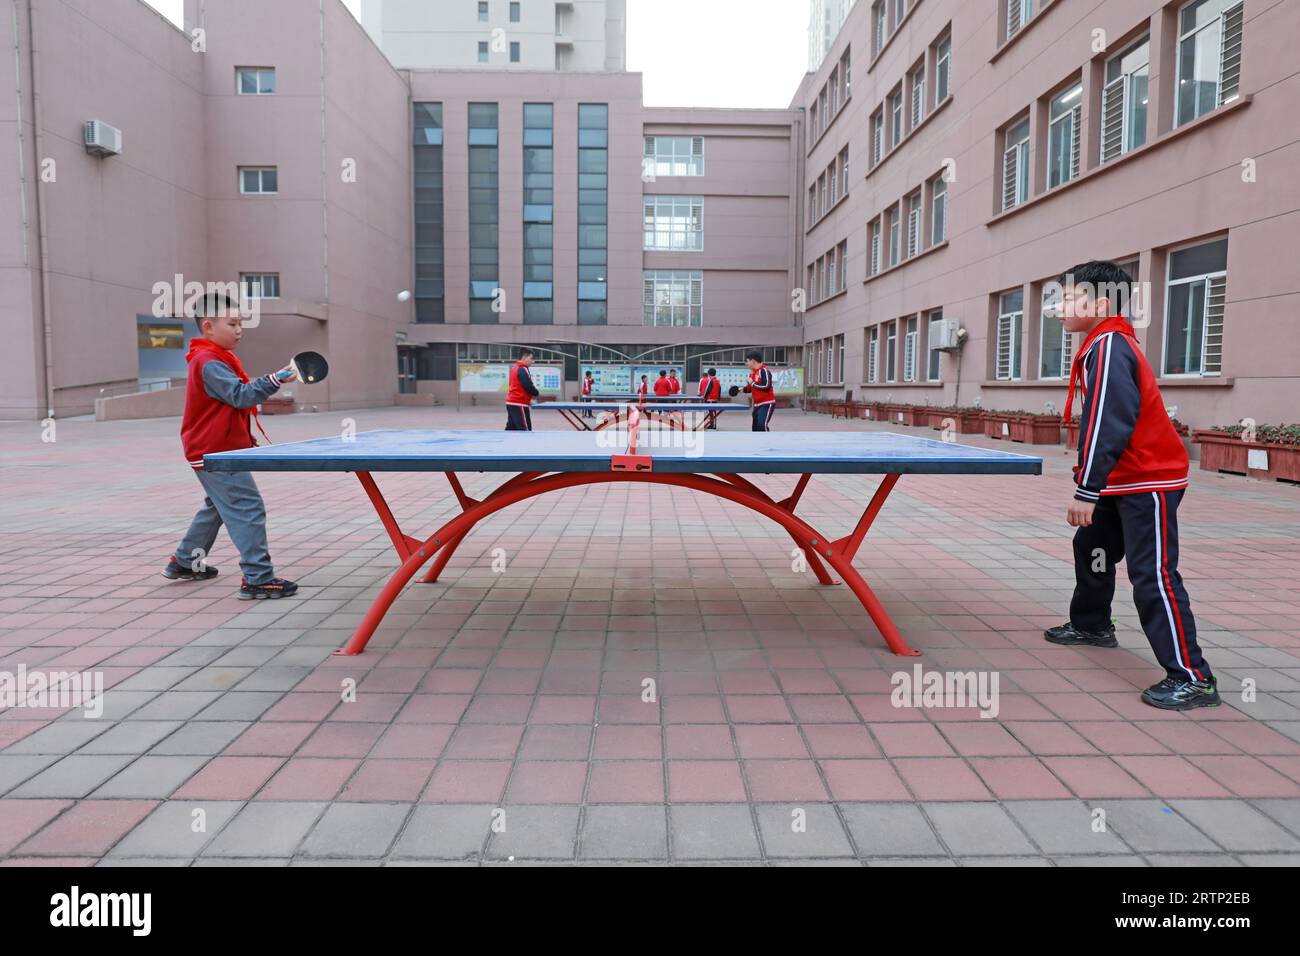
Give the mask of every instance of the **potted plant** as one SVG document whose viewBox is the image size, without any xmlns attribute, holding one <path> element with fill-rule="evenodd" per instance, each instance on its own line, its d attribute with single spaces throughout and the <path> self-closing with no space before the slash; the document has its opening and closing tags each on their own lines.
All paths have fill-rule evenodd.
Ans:
<svg viewBox="0 0 1300 956">
<path fill-rule="evenodd" d="M 951 422 L 956 434 L 983 434 L 983 410 L 977 406 L 937 406 L 928 409 L 929 425 L 936 430 L 941 430 L 946 427 L 946 423 Z"/>
<path fill-rule="evenodd" d="M 1201 446 L 1200 469 L 1208 471 L 1225 472 L 1263 479 L 1300 483 L 1300 424 L 1256 425 L 1248 419 L 1241 423 L 1194 431 L 1190 439 Z"/>
</svg>

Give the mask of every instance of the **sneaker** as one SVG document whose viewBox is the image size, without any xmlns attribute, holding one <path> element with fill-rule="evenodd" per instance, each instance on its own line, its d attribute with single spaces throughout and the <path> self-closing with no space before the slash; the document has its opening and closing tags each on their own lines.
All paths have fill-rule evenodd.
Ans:
<svg viewBox="0 0 1300 956">
<path fill-rule="evenodd" d="M 162 572 L 163 576 L 171 580 L 207 580 L 217 576 L 218 570 L 214 567 L 204 565 L 197 571 L 193 570 L 192 565 L 179 563 L 173 556 Z"/>
<path fill-rule="evenodd" d="M 1107 648 L 1114 648 L 1118 646 L 1114 624 L 1108 624 L 1105 630 L 1100 632 L 1092 632 L 1078 628 L 1069 621 L 1062 625 L 1045 630 L 1043 635 L 1047 641 L 1060 645 L 1071 646 L 1086 645 Z"/>
<path fill-rule="evenodd" d="M 1157 708 L 1167 710 L 1184 711 L 1204 707 L 1214 707 L 1219 705 L 1221 700 L 1217 690 L 1217 682 L 1213 677 L 1206 681 L 1197 681 L 1168 677 L 1143 691 L 1140 697 L 1144 703 Z"/>
<path fill-rule="evenodd" d="M 293 582 L 278 578 L 275 578 L 265 584 L 255 585 L 242 581 L 238 596 L 240 600 L 275 599 L 291 596 L 297 592 L 299 586 Z"/>
</svg>

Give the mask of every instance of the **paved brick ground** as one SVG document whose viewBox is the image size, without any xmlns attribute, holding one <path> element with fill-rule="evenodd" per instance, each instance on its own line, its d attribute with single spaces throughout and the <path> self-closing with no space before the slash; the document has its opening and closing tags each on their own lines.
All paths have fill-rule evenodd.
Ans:
<svg viewBox="0 0 1300 956">
<path fill-rule="evenodd" d="M 856 562 L 930 669 L 996 672 L 1002 693 L 996 720 L 971 710 L 893 708 L 889 675 L 914 663 L 891 657 L 851 593 L 794 571 L 782 530 L 731 504 L 663 488 L 598 486 L 537 499 L 496 516 L 467 541 L 438 584 L 409 586 L 362 657 L 332 659 L 397 561 L 356 480 L 346 475 L 262 476 L 277 570 L 304 585 L 297 600 L 237 602 L 237 561 L 224 534 L 213 557 L 223 576 L 203 584 L 167 583 L 157 574 L 201 497 L 179 453 L 176 420 L 125 423 L 61 422 L 52 444 L 31 424 L 1 423 L 0 669 L 96 670 L 108 685 L 103 717 L 17 706 L 0 713 L 0 865 L 163 862 L 168 864 L 632 861 L 873 864 L 1296 864 L 1300 850 L 1300 489 L 1197 473 L 1181 515 L 1183 566 L 1206 647 L 1229 706 L 1184 717 L 1142 706 L 1137 691 L 1159 677 L 1123 587 L 1116 611 L 1123 648 L 1082 652 L 1045 645 L 1040 630 L 1063 620 L 1071 585 L 1066 452 L 1048 448 L 1043 478 L 903 478 Z M 279 441 L 337 432 L 346 416 L 359 427 L 501 427 L 497 412 L 385 409 L 266 419 Z M 876 484 L 870 477 L 815 478 L 799 510 L 831 535 L 847 533 Z M 440 475 L 379 478 L 407 530 L 430 528 L 456 505 Z M 777 429 L 878 428 L 783 410 Z M 470 494 L 491 489 L 501 476 L 468 476 Z M 759 479 L 772 492 L 789 487 L 788 476 Z M 657 701 L 642 702 L 645 679 L 656 679 Z M 341 700 L 345 680 L 356 681 L 355 701 Z M 493 572 L 495 548 L 509 566 Z"/>
</svg>

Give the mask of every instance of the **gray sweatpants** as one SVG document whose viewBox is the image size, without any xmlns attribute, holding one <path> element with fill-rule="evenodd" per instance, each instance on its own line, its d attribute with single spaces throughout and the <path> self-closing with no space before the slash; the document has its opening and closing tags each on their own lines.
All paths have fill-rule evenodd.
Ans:
<svg viewBox="0 0 1300 956">
<path fill-rule="evenodd" d="M 250 472 L 217 473 L 197 468 L 195 472 L 206 493 L 204 506 L 195 516 L 175 555 L 179 563 L 190 567 L 199 556 L 205 560 L 210 556 L 220 528 L 224 524 L 232 541 L 240 553 L 243 577 L 250 584 L 266 584 L 275 577 L 267 543 L 265 505 Z"/>
</svg>

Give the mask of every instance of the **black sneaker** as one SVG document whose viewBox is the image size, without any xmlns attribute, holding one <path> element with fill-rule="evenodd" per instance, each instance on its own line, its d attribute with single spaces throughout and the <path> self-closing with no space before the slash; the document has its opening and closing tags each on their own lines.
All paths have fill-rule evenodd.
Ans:
<svg viewBox="0 0 1300 956">
<path fill-rule="evenodd" d="M 1157 708 L 1167 710 L 1184 711 L 1198 708 L 1219 706 L 1221 699 L 1217 690 L 1217 682 L 1213 677 L 1206 681 L 1196 681 L 1166 677 L 1165 679 L 1143 691 L 1140 697 L 1144 703 Z"/>
<path fill-rule="evenodd" d="M 256 585 L 249 584 L 246 580 L 242 582 L 238 596 L 240 600 L 275 599 L 291 596 L 297 592 L 298 584 L 277 577 L 264 584 Z"/>
<path fill-rule="evenodd" d="M 1100 632 L 1092 632 L 1078 628 L 1069 621 L 1062 625 L 1045 630 L 1043 635 L 1047 641 L 1060 645 L 1071 646 L 1085 645 L 1106 648 L 1114 648 L 1118 646 L 1114 624 L 1108 624 L 1105 630 Z"/>
<path fill-rule="evenodd" d="M 163 577 L 172 580 L 207 580 L 217 576 L 218 570 L 214 567 L 204 565 L 197 571 L 189 564 L 183 564 L 177 561 L 173 555 L 162 572 Z"/>
</svg>

